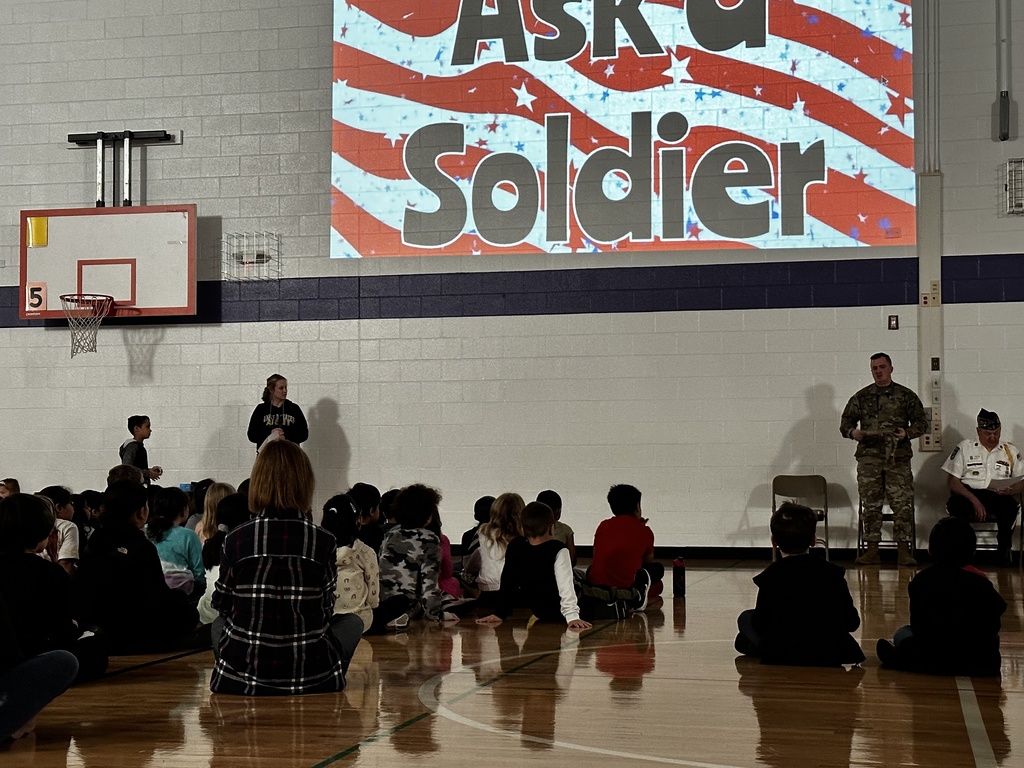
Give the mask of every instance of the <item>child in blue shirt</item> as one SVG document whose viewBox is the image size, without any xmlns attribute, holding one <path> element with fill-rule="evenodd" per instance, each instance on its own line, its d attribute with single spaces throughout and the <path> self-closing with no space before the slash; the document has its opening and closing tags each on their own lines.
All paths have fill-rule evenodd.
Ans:
<svg viewBox="0 0 1024 768">
<path fill-rule="evenodd" d="M 157 492 L 146 530 L 147 536 L 156 547 L 167 584 L 197 598 L 205 591 L 205 571 L 202 560 L 202 545 L 197 534 L 183 525 L 188 518 L 189 504 L 187 495 L 180 488 L 162 488 Z"/>
</svg>

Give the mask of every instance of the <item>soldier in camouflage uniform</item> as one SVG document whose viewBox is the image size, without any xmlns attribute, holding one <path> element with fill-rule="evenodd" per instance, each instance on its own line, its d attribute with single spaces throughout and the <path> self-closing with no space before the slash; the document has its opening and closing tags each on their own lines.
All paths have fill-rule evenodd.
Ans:
<svg viewBox="0 0 1024 768">
<path fill-rule="evenodd" d="M 912 553 L 914 542 L 910 541 L 914 508 L 914 490 L 911 466 L 912 448 L 910 440 L 923 434 L 928 428 L 927 417 L 920 399 L 911 389 L 891 381 L 892 365 L 888 354 L 879 353 L 871 356 L 871 370 L 874 383 L 858 391 L 849 401 L 842 415 L 840 430 L 843 436 L 858 441 L 856 452 L 858 487 L 862 508 L 861 513 L 865 532 L 866 550 L 857 560 L 857 564 L 875 564 L 879 562 L 878 543 L 880 539 L 883 503 L 887 500 L 894 514 L 894 537 L 898 546 L 899 565 L 916 566 Z"/>
</svg>

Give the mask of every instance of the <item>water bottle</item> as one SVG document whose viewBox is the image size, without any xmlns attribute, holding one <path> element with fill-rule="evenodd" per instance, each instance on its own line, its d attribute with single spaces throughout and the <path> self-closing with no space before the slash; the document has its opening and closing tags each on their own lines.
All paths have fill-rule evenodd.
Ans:
<svg viewBox="0 0 1024 768">
<path fill-rule="evenodd" d="M 681 554 L 675 558 L 673 562 L 673 597 L 678 598 L 685 597 L 686 591 L 686 566 L 684 558 Z"/>
</svg>

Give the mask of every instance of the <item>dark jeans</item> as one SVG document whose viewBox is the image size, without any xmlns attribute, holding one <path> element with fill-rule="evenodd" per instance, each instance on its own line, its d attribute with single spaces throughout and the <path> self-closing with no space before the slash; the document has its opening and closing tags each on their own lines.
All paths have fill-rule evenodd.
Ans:
<svg viewBox="0 0 1024 768">
<path fill-rule="evenodd" d="M 739 632 L 734 643 L 734 647 L 737 652 L 749 656 L 756 657 L 760 657 L 760 646 L 761 640 L 753 625 L 754 609 L 749 609 L 742 612 L 737 619 L 737 623 Z"/>
<path fill-rule="evenodd" d="M 25 725 L 50 702 L 70 687 L 78 671 L 78 663 L 74 655 L 67 651 L 51 651 L 31 658 L 7 670 L 0 675 L 0 742 L 5 741 Z"/>
<path fill-rule="evenodd" d="M 1018 511 L 1018 502 L 1016 496 L 1004 495 L 986 489 L 970 490 L 975 495 L 985 508 L 989 520 L 994 520 L 997 525 L 997 542 L 1000 550 L 1008 550 L 1012 548 L 1012 534 Z M 947 510 L 950 515 L 971 522 L 976 520 L 973 505 L 966 497 L 956 494 L 951 494 L 947 503 Z"/>
</svg>

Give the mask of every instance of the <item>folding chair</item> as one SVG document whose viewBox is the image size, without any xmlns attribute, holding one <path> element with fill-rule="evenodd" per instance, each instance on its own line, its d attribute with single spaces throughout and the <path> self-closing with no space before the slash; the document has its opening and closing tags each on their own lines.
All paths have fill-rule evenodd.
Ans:
<svg viewBox="0 0 1024 768">
<path fill-rule="evenodd" d="M 824 545 L 826 561 L 829 559 L 829 530 L 827 481 L 822 475 L 776 475 L 772 481 L 772 514 L 778 510 L 778 497 L 810 507 L 815 513 L 819 522 L 823 524 L 816 532 L 815 544 Z M 773 561 L 777 554 L 773 547 Z"/>
<path fill-rule="evenodd" d="M 977 536 L 976 550 L 998 550 L 998 545 L 997 535 L 998 527 L 994 520 L 981 521 L 971 520 L 969 521 Z M 1024 525 L 1021 524 L 1020 509 L 1024 508 L 1024 494 L 1017 496 L 1018 508 L 1018 515 L 1015 524 L 1018 541 L 1018 553 L 1024 553 Z M 1020 556 L 1018 563 L 1024 565 L 1024 556 Z M 1011 539 L 1011 551 L 1012 549 L 1012 537 Z"/>
<path fill-rule="evenodd" d="M 863 515 L 863 502 L 859 500 L 858 509 L 858 527 L 857 556 L 861 555 L 865 551 L 866 545 Z M 910 543 L 912 553 L 917 550 L 916 521 L 916 503 L 912 503 Z M 883 529 L 886 523 L 894 525 L 895 515 L 893 511 L 886 503 L 881 513 Z M 896 549 L 898 545 L 893 533 L 893 538 L 877 542 L 880 549 Z"/>
</svg>

